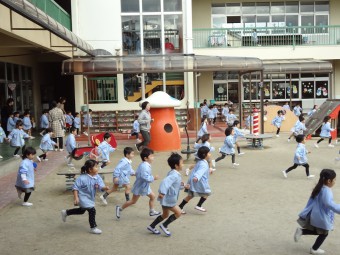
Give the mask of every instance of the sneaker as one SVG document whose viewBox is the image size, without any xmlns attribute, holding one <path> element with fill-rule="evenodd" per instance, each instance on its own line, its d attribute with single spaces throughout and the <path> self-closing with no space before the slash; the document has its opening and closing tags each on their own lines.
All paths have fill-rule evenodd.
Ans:
<svg viewBox="0 0 340 255">
<path fill-rule="evenodd" d="M 315 148 L 319 148 L 318 144 L 316 142 L 314 145 Z"/>
<path fill-rule="evenodd" d="M 149 215 L 152 216 L 157 216 L 161 214 L 162 213 L 154 210 L 152 211 L 150 211 Z"/>
<path fill-rule="evenodd" d="M 130 139 L 131 135 L 132 134 L 128 134 L 128 139 Z"/>
<path fill-rule="evenodd" d="M 59 149 L 60 152 L 64 151 L 64 149 Z"/>
<path fill-rule="evenodd" d="M 70 163 L 66 164 L 70 167 L 74 167 L 74 164 Z"/>
<path fill-rule="evenodd" d="M 103 204 L 106 205 L 108 204 L 107 199 L 106 201 L 106 197 L 105 199 L 103 195 L 101 195 L 100 198 Z"/>
<path fill-rule="evenodd" d="M 44 159 L 42 160 L 44 161 L 48 161 L 48 159 L 46 158 Z"/>
<path fill-rule="evenodd" d="M 325 251 L 319 248 L 320 249 L 315 250 L 314 251 L 312 247 L 310 250 L 310 254 L 324 254 L 325 252 Z"/>
<path fill-rule="evenodd" d="M 82 133 L 87 136 L 88 136 L 88 133 L 85 131 Z"/>
<path fill-rule="evenodd" d="M 246 154 L 243 152 L 241 152 L 237 154 L 240 156 Z"/>
<path fill-rule="evenodd" d="M 153 228 L 150 226 L 148 226 L 147 229 L 148 230 L 154 234 L 159 235 L 160 233 L 160 231 L 155 228 Z"/>
<path fill-rule="evenodd" d="M 195 209 L 198 210 L 202 212 L 206 212 L 206 209 L 202 207 L 196 206 Z"/>
<path fill-rule="evenodd" d="M 190 169 L 188 167 L 185 171 L 185 175 L 188 176 L 190 172 Z"/>
<path fill-rule="evenodd" d="M 3 156 L 0 155 L 0 159 L 3 159 Z"/>
<path fill-rule="evenodd" d="M 216 168 L 210 168 L 211 172 L 217 171 L 216 170 Z"/>
<path fill-rule="evenodd" d="M 66 210 L 61 210 L 61 217 L 63 222 L 66 222 L 66 219 L 68 215 L 67 216 Z"/>
<path fill-rule="evenodd" d="M 276 136 L 277 137 L 279 137 L 278 133 Z"/>
<path fill-rule="evenodd" d="M 216 166 L 216 161 L 215 160 L 211 160 L 212 166 L 214 169 Z"/>
<path fill-rule="evenodd" d="M 100 234 L 103 232 L 101 230 L 96 227 L 92 228 L 91 227 L 90 233 L 95 234 Z"/>
<path fill-rule="evenodd" d="M 24 202 L 23 201 L 22 206 L 26 206 L 29 207 L 33 205 L 33 203 L 28 202 Z"/>
<path fill-rule="evenodd" d="M 333 148 L 335 146 L 332 144 L 330 144 L 327 146 Z"/>
<path fill-rule="evenodd" d="M 14 155 L 13 156 L 13 157 L 17 157 L 17 158 L 21 156 L 17 154 L 16 154 Z"/>
<path fill-rule="evenodd" d="M 295 232 L 294 237 L 294 241 L 297 242 L 298 242 L 301 237 L 302 233 L 302 229 L 298 227 Z"/>
<path fill-rule="evenodd" d="M 232 167 L 236 167 L 240 165 L 238 163 L 234 163 L 233 162 Z"/>
<path fill-rule="evenodd" d="M 120 219 L 120 214 L 122 210 L 117 204 L 116 209 L 116 218 L 119 219 Z"/>
<path fill-rule="evenodd" d="M 136 143 L 135 146 L 135 147 L 138 152 L 139 152 L 139 149 Z"/>
<path fill-rule="evenodd" d="M 39 162 L 41 162 L 41 158 L 38 156 L 36 157 Z"/>
<path fill-rule="evenodd" d="M 289 137 L 287 141 L 290 142 L 290 138 Z"/>
<path fill-rule="evenodd" d="M 160 224 L 159 228 L 160 226 L 160 228 L 166 236 L 171 236 L 171 232 L 165 227 L 164 226 L 163 224 Z"/>
<path fill-rule="evenodd" d="M 141 140 L 140 139 L 136 139 L 136 143 L 141 143 Z"/>
<path fill-rule="evenodd" d="M 186 212 L 183 208 L 181 211 L 181 214 L 186 214 Z"/>
<path fill-rule="evenodd" d="M 283 170 L 282 172 L 284 177 L 287 178 L 287 175 L 286 170 Z"/>
<path fill-rule="evenodd" d="M 311 179 L 315 177 L 315 175 L 310 175 L 306 177 L 309 179 Z"/>
</svg>

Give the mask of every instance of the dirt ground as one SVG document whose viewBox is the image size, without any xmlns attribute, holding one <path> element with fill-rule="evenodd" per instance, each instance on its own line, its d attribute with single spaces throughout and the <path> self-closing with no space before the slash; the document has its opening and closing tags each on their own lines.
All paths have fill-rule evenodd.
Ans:
<svg viewBox="0 0 340 255">
<path fill-rule="evenodd" d="M 314 243 L 315 236 L 303 236 L 297 244 L 293 240 L 293 235 L 297 226 L 296 220 L 298 214 L 303 208 L 318 178 L 311 180 L 307 179 L 302 166 L 288 174 L 288 179 L 284 179 L 281 171 L 292 165 L 293 155 L 297 143 L 287 141 L 288 134 L 282 134 L 280 138 L 266 139 L 264 150 L 254 150 L 246 147 L 246 141 L 241 141 L 242 150 L 247 154 L 236 158 L 240 166 L 232 169 L 230 156 L 217 163 L 217 170 L 210 177 L 210 183 L 213 192 L 204 205 L 208 212 L 203 213 L 193 209 L 199 198 L 193 199 L 185 208 L 188 213 L 169 225 L 172 237 L 155 236 L 145 229 L 155 218 L 148 216 L 148 198 L 142 197 L 137 204 L 124 210 L 119 221 L 115 220 L 115 205 L 124 203 L 124 191 L 109 195 L 107 207 L 102 205 L 98 194 L 96 207 L 97 213 L 96 219 L 99 228 L 104 232 L 100 235 L 89 234 L 88 214 L 80 216 L 70 216 L 64 224 L 61 219 L 60 210 L 73 207 L 73 194 L 65 189 L 65 178 L 55 174 L 66 167 L 59 161 L 60 167 L 38 184 L 30 199 L 34 205 L 30 208 L 22 207 L 19 199 L 0 211 L 0 246 L 2 255 L 13 254 L 19 255 L 36 254 L 146 254 L 174 254 L 178 255 L 187 254 L 248 254 L 272 254 L 308 254 L 310 246 Z M 308 156 L 312 174 L 318 175 L 322 168 L 331 168 L 337 170 L 338 166 L 333 159 L 338 155 L 339 145 L 334 148 L 328 148 L 326 142 L 321 142 L 319 150 L 313 147 L 314 140 L 306 142 L 312 153 Z M 339 254 L 340 246 L 339 216 L 336 216 L 335 231 L 331 232 L 322 247 L 329 254 Z M 152 165 L 153 173 L 165 177 L 169 169 L 166 162 L 169 152 L 155 153 L 155 160 Z M 122 156 L 122 150 L 126 144 L 132 145 L 131 141 L 125 141 L 111 157 L 112 164 L 107 167 L 112 168 Z M 340 202 L 340 184 L 336 184 L 333 189 L 335 201 Z M 138 152 L 133 162 L 134 170 L 141 161 Z M 217 148 L 222 145 L 223 138 L 210 142 Z M 160 179 L 151 185 L 154 192 L 157 193 Z M 105 181 L 111 185 L 111 176 L 107 175 Z M 185 195 L 182 191 L 178 202 L 181 202 Z M 79 168 L 84 161 L 78 161 L 75 166 Z M 156 201 L 156 209 L 161 210 L 160 205 Z M 187 179 L 183 172 L 183 181 Z M 212 153 L 217 158 L 218 152 Z"/>
</svg>

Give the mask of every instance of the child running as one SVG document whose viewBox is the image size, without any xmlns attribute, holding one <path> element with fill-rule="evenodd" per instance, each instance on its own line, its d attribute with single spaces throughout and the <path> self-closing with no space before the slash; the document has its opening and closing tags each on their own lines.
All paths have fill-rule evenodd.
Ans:
<svg viewBox="0 0 340 255">
<path fill-rule="evenodd" d="M 160 224 L 160 228 L 166 236 L 171 236 L 171 233 L 168 229 L 168 225 L 177 219 L 181 216 L 181 208 L 177 205 L 178 197 L 180 189 L 184 187 L 189 190 L 190 186 L 189 184 L 184 185 L 181 181 L 181 176 L 180 172 L 183 167 L 183 160 L 181 156 L 176 153 L 172 153 L 168 160 L 168 164 L 171 169 L 161 183 L 158 192 L 159 192 L 158 199 L 162 207 L 162 215 L 160 215 L 146 228 L 154 234 L 160 234 L 160 231 L 156 229 L 156 225 L 166 219 L 164 223 Z M 174 212 L 169 218 L 169 212 Z"/>
<path fill-rule="evenodd" d="M 295 152 L 294 159 L 294 165 L 290 167 L 286 170 L 282 171 L 285 178 L 287 178 L 287 173 L 291 171 L 301 165 L 301 166 L 305 167 L 306 174 L 307 178 L 314 178 L 314 175 L 310 175 L 309 170 L 309 164 L 307 163 L 308 159 L 307 158 L 307 154 L 310 153 L 306 148 L 305 145 L 306 140 L 304 135 L 299 135 L 297 136 L 296 137 L 296 141 L 298 144 Z"/>
<path fill-rule="evenodd" d="M 299 119 L 291 130 L 292 132 L 288 139 L 288 142 L 290 142 L 291 137 L 294 136 L 296 137 L 298 135 L 302 135 L 305 130 L 306 130 L 305 123 L 305 118 L 301 115 L 300 114 Z"/>
<path fill-rule="evenodd" d="M 22 205 L 22 206 L 26 206 L 28 207 L 33 205 L 33 203 L 28 202 L 29 199 L 31 195 L 31 192 L 33 192 L 35 188 L 35 173 L 34 175 L 35 170 L 33 164 L 33 159 L 36 153 L 35 149 L 31 147 L 27 147 L 23 152 L 22 161 L 19 167 L 15 186 L 16 187 L 19 199 L 21 199 L 22 192 L 23 193 L 25 193 L 24 198 Z"/>
<path fill-rule="evenodd" d="M 234 134 L 233 136 L 234 140 L 234 144 L 236 145 L 239 157 L 240 156 L 245 154 L 245 153 L 240 151 L 240 147 L 238 142 L 237 141 L 238 138 L 240 137 L 244 137 L 244 134 L 240 131 L 239 126 L 240 122 L 237 120 L 235 120 L 233 126 Z"/>
<path fill-rule="evenodd" d="M 77 132 L 76 135 L 79 136 L 79 131 L 81 122 L 80 120 L 80 116 L 79 112 L 75 112 L 75 117 L 73 122 L 73 126 L 75 127 Z"/>
<path fill-rule="evenodd" d="M 106 201 L 107 196 L 113 192 L 117 191 L 119 187 L 124 187 L 125 189 L 125 195 L 126 201 L 130 201 L 130 193 L 131 189 L 130 184 L 130 176 L 131 176 L 135 175 L 135 171 L 133 170 L 131 165 L 132 161 L 132 159 L 134 156 L 134 152 L 133 148 L 129 147 L 125 147 L 124 150 L 124 157 L 120 160 L 118 164 L 115 168 L 113 174 L 113 185 L 112 189 L 107 191 L 102 195 L 101 194 L 100 198 L 105 205 L 107 205 L 107 199 Z"/>
<path fill-rule="evenodd" d="M 117 219 L 120 219 L 121 213 L 124 209 L 136 203 L 141 196 L 149 196 L 149 210 L 150 208 L 149 215 L 152 216 L 157 216 L 161 214 L 160 212 L 154 210 L 155 195 L 152 191 L 150 187 L 150 183 L 154 181 L 159 179 L 158 175 L 153 176 L 152 173 L 151 165 L 154 160 L 154 151 L 146 147 L 141 151 L 140 155 L 143 162 L 139 165 L 136 171 L 136 179 L 132 189 L 133 196 L 131 200 L 125 202 L 121 207 L 117 205 L 116 208 L 116 215 Z"/>
<path fill-rule="evenodd" d="M 277 116 L 272 120 L 272 124 L 277 128 L 276 137 L 279 137 L 280 130 L 282 122 L 284 119 L 283 112 L 284 111 L 280 110 L 277 112 Z"/>
<path fill-rule="evenodd" d="M 209 169 L 209 165 L 207 161 L 210 156 L 210 149 L 204 146 L 197 151 L 198 156 L 201 160 L 198 161 L 195 166 L 189 177 L 187 184 L 190 186 L 185 190 L 188 194 L 183 200 L 179 206 L 182 211 L 182 215 L 186 213 L 183 209 L 184 207 L 193 197 L 198 196 L 201 198 L 195 208 L 197 210 L 202 212 L 206 212 L 206 209 L 202 207 L 203 204 L 211 193 L 211 189 L 209 185 L 209 176 L 212 172 Z"/>
<path fill-rule="evenodd" d="M 331 119 L 331 117 L 329 116 L 325 116 L 323 122 L 324 122 L 321 128 L 320 136 L 321 138 L 313 145 L 317 148 L 319 148 L 318 144 L 325 139 L 328 139 L 329 143 L 328 146 L 331 147 L 331 148 L 335 146 L 331 144 L 332 139 L 331 132 L 335 130 L 331 128 L 331 123 L 330 125 Z"/>
<path fill-rule="evenodd" d="M 138 114 L 137 116 L 136 114 L 135 119 L 133 123 L 133 127 L 130 134 L 128 134 L 128 140 L 131 136 L 135 136 L 136 138 L 136 143 L 140 143 L 142 141 L 139 138 L 140 129 L 140 125 L 138 121 Z"/>
<path fill-rule="evenodd" d="M 224 141 L 224 144 L 220 149 L 221 156 L 217 158 L 216 158 L 215 162 L 217 162 L 223 159 L 228 155 L 231 155 L 232 159 L 232 166 L 234 167 L 239 166 L 239 164 L 235 162 L 235 151 L 234 146 L 235 148 L 234 139 L 234 131 L 232 127 L 228 127 L 227 129 L 226 127 L 225 133 L 226 137 Z"/>
<path fill-rule="evenodd" d="M 44 153 L 36 157 L 40 163 L 43 158 L 44 161 L 48 161 L 47 156 L 47 152 L 49 151 L 53 151 L 55 147 L 56 148 L 58 147 L 56 143 L 51 138 L 52 134 L 53 136 L 53 132 L 52 128 L 46 128 L 45 133 L 45 134 L 42 139 L 40 144 L 40 148 L 42 151 Z"/>
<path fill-rule="evenodd" d="M 21 147 L 22 153 L 22 155 L 24 155 L 25 147 L 25 140 L 23 139 L 27 139 L 31 137 L 26 133 L 23 130 L 23 122 L 20 120 L 19 119 L 16 123 L 16 128 L 12 130 L 12 132 L 8 135 L 7 139 L 10 143 L 11 147 L 15 147 L 15 150 L 13 156 L 16 157 L 20 157 L 20 155 L 18 153 Z"/>
<path fill-rule="evenodd" d="M 237 118 L 235 114 L 234 115 L 234 110 L 232 109 L 230 109 L 228 114 L 227 116 L 226 123 L 228 127 L 232 127 L 234 122 Z"/>
<path fill-rule="evenodd" d="M 62 221 L 66 222 L 67 217 L 71 215 L 79 215 L 84 214 L 87 210 L 89 215 L 90 233 L 95 234 L 101 234 L 102 232 L 97 226 L 95 218 L 96 212 L 95 205 L 95 201 L 96 191 L 100 190 L 104 191 L 109 189 L 104 183 L 102 179 L 98 174 L 98 163 L 94 160 L 91 159 L 86 161 L 84 165 L 81 169 L 81 174 L 76 180 L 73 186 L 74 204 L 75 206 L 79 206 L 78 208 L 63 210 L 61 212 Z"/>
<path fill-rule="evenodd" d="M 295 242 L 298 242 L 302 234 L 303 235 L 316 235 L 318 236 L 312 247 L 310 249 L 310 254 L 323 254 L 326 252 L 320 248 L 323 243 L 328 235 L 329 231 L 333 230 L 334 218 L 334 213 L 340 214 L 340 204 L 336 204 L 333 200 L 333 194 L 331 188 L 334 186 L 336 178 L 336 174 L 334 170 L 328 169 L 323 169 L 320 174 L 319 180 L 313 190 L 306 206 L 299 215 L 299 219 L 297 221 L 302 228 L 297 228 L 294 237 Z"/>
<path fill-rule="evenodd" d="M 105 133 L 103 139 L 103 141 L 99 144 L 98 149 L 99 152 L 102 157 L 102 163 L 100 169 L 104 168 L 106 165 L 110 164 L 110 153 L 114 152 L 116 150 L 110 144 L 111 139 L 111 134 L 109 133 Z"/>
<path fill-rule="evenodd" d="M 70 129 L 70 133 L 67 138 L 66 143 L 66 149 L 69 154 L 68 156 L 65 156 L 65 161 L 66 159 L 67 164 L 69 167 L 73 167 L 72 161 L 74 153 L 74 149 L 75 151 L 77 144 L 76 146 L 76 141 L 75 136 L 77 131 L 75 127 L 71 127 Z"/>
<path fill-rule="evenodd" d="M 208 122 L 208 121 L 206 117 L 203 117 L 200 129 L 199 130 L 197 136 L 198 137 L 196 141 L 197 144 L 201 139 L 204 134 L 208 134 L 207 126 Z"/>
<path fill-rule="evenodd" d="M 14 114 L 12 113 L 10 113 L 7 123 L 7 131 L 6 135 L 8 135 L 14 128 L 15 130 L 16 124 L 14 121 Z"/>
<path fill-rule="evenodd" d="M 43 112 L 40 119 L 40 126 L 41 130 L 40 134 L 42 137 L 45 133 L 45 129 L 49 127 L 49 123 L 48 116 L 49 111 L 47 110 L 43 110 Z"/>
</svg>

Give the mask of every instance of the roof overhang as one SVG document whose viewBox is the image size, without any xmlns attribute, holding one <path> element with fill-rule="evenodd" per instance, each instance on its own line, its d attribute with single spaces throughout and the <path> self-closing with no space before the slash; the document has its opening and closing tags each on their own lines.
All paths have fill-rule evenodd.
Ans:
<svg viewBox="0 0 340 255">
<path fill-rule="evenodd" d="M 333 72 L 333 66 L 331 62 L 324 61 L 312 59 L 299 59 L 295 60 L 263 60 L 264 72 L 264 73 L 268 74 L 281 73 L 331 73 Z"/>
<path fill-rule="evenodd" d="M 67 75 L 84 75 L 107 74 L 138 73 L 150 73 L 173 72 L 197 72 L 220 71 L 237 71 L 243 73 L 255 72 L 263 70 L 263 65 L 261 60 L 257 58 L 236 57 L 205 56 L 170 54 L 172 55 L 153 55 L 131 56 L 117 56 L 76 58 L 64 60 L 62 64 L 62 74 Z"/>
</svg>

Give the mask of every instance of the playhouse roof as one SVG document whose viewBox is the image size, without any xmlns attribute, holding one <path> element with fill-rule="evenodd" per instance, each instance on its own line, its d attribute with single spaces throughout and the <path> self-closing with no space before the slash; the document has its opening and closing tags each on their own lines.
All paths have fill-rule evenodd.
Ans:
<svg viewBox="0 0 340 255">
<path fill-rule="evenodd" d="M 148 101 L 149 102 L 151 107 L 154 108 L 160 108 L 177 107 L 181 105 L 181 101 L 180 101 L 177 99 L 172 97 L 165 92 L 161 91 L 156 91 L 158 92 L 155 92 L 145 100 L 141 101 L 139 104 L 141 105 L 144 101 Z"/>
</svg>

